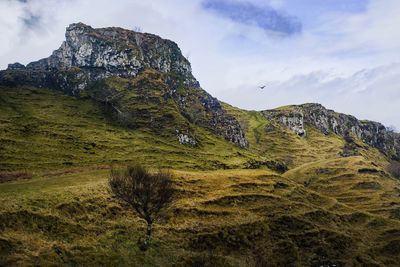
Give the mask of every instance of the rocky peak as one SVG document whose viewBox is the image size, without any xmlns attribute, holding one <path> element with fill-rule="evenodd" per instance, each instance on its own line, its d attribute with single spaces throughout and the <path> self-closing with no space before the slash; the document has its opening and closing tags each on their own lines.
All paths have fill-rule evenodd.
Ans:
<svg viewBox="0 0 400 267">
<path fill-rule="evenodd" d="M 305 124 L 316 128 L 326 135 L 332 133 L 345 137 L 351 135 L 376 148 L 391 158 L 400 159 L 400 134 L 389 130 L 383 125 L 377 122 L 359 120 L 353 116 L 340 113 L 327 109 L 319 104 L 309 103 L 296 106 L 290 106 L 278 109 L 263 111 L 263 115 L 268 119 L 276 121 L 301 136 L 306 135 Z"/>
<path fill-rule="evenodd" d="M 166 40 L 152 34 L 136 32 L 114 27 L 95 29 L 82 23 L 70 24 L 66 31 L 66 39 L 62 44 L 50 57 L 28 64 L 27 68 L 33 69 L 60 70 L 67 70 L 75 67 L 83 69 L 89 73 L 90 79 L 97 79 L 116 75 L 122 77 L 134 77 L 141 71 L 146 68 L 151 68 L 164 73 L 175 73 L 184 77 L 188 82 L 196 83 L 191 73 L 191 66 L 187 59 L 183 57 L 177 44 L 169 40 Z"/>
<path fill-rule="evenodd" d="M 139 121 L 132 118 L 144 113 L 150 118 L 147 125 L 140 125 L 148 128 L 155 124 L 160 128 L 162 123 L 154 123 L 150 110 L 135 110 L 135 105 L 122 99 L 129 97 L 131 90 L 137 90 L 138 98 L 146 99 L 146 104 L 150 104 L 153 100 L 159 107 L 161 102 L 170 104 L 169 98 L 176 103 L 181 114 L 188 120 L 186 124 L 193 123 L 205 128 L 235 144 L 242 147 L 247 147 L 248 143 L 237 120 L 225 112 L 219 101 L 203 90 L 191 72 L 191 66 L 189 62 L 182 54 L 177 44 L 171 41 L 152 34 L 137 32 L 115 27 L 103 28 L 96 29 L 82 23 L 70 24 L 66 31 L 65 39 L 60 48 L 54 51 L 51 56 L 29 64 L 25 67 L 20 63 L 10 64 L 7 70 L 0 72 L 0 85 L 14 86 L 19 85 L 29 85 L 39 87 L 44 87 L 64 91 L 67 95 L 80 96 L 89 96 L 105 105 L 111 105 L 113 110 L 125 121 Z M 182 144 L 198 145 L 193 135 L 182 126 L 176 125 L 176 130 L 182 131 L 176 134 L 174 129 L 171 129 Z M 106 87 L 102 82 L 108 79 L 122 79 L 127 81 L 117 83 L 124 84 L 120 89 Z M 147 83 L 153 85 L 146 87 L 146 81 L 134 89 L 129 83 L 135 79 L 147 79 Z M 147 70 L 151 73 L 158 73 L 154 75 L 146 75 Z M 162 88 L 156 93 L 153 88 Z"/>
<path fill-rule="evenodd" d="M 8 69 L 11 70 L 21 70 L 25 69 L 25 66 L 22 64 L 18 63 L 14 63 L 12 64 L 8 64 Z"/>
</svg>

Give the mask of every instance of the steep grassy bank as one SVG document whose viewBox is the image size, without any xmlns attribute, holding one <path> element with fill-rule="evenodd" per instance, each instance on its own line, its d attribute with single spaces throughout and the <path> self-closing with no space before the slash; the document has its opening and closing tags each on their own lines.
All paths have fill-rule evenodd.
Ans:
<svg viewBox="0 0 400 267">
<path fill-rule="evenodd" d="M 196 147 L 181 145 L 176 137 L 163 128 L 156 132 L 144 127 L 134 129 L 121 126 L 105 115 L 100 105 L 91 100 L 66 96 L 59 92 L 46 89 L 38 89 L 25 87 L 13 88 L 0 87 L 0 170 L 39 169 L 94 165 L 108 165 L 113 162 L 120 163 L 135 160 L 139 160 L 148 165 L 163 167 L 208 169 L 215 168 L 241 167 L 249 159 L 258 157 L 210 133 L 205 129 L 191 125 L 196 129 L 197 137 L 200 141 L 200 145 Z"/>
</svg>

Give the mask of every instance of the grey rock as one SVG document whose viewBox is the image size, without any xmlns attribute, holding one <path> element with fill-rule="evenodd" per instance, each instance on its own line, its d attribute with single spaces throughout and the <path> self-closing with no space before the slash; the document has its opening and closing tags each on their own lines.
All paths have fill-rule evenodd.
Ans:
<svg viewBox="0 0 400 267">
<path fill-rule="evenodd" d="M 197 146 L 197 142 L 195 138 L 187 131 L 188 132 L 184 133 L 178 130 L 176 130 L 177 137 L 180 144 L 189 145 L 195 147 L 193 146 Z"/>
<path fill-rule="evenodd" d="M 174 73 L 184 78 L 186 83 L 193 86 L 199 85 L 191 73 L 191 68 L 190 64 L 185 57 L 183 57 L 179 48 L 176 43 L 161 38 L 152 34 L 136 32 L 114 27 L 95 29 L 82 23 L 76 23 L 69 26 L 66 31 L 66 41 L 64 41 L 59 49 L 55 50 L 50 57 L 28 64 L 26 68 L 33 71 L 42 70 L 46 70 L 55 73 L 62 71 L 70 71 L 69 75 L 65 77 L 66 85 L 59 85 L 62 87 L 68 87 L 71 95 L 77 95 L 83 90 L 92 82 L 106 77 L 117 76 L 127 78 L 135 76 L 146 68 L 151 68 L 164 73 Z M 67 92 L 67 88 L 60 88 Z"/>
<path fill-rule="evenodd" d="M 274 120 L 283 125 L 297 134 L 303 136 L 305 133 L 304 125 L 307 124 L 316 128 L 326 135 L 333 133 L 345 137 L 350 134 L 358 138 L 367 144 L 378 149 L 386 155 L 394 159 L 400 159 L 400 134 L 389 130 L 383 125 L 377 122 L 359 120 L 353 116 L 335 112 L 326 108 L 319 104 L 310 103 L 296 106 L 292 106 L 285 109 L 267 110 L 261 112 L 267 119 Z"/>
<path fill-rule="evenodd" d="M 23 69 L 21 70 L 25 69 L 25 66 L 23 64 L 16 62 L 18 63 L 8 64 L 8 69 L 13 70 L 19 70 Z"/>
<path fill-rule="evenodd" d="M 277 118 L 280 123 L 288 128 L 300 136 L 304 136 L 306 135 L 306 131 L 304 127 L 304 115 L 302 110 L 294 108 L 294 109 L 286 114 L 281 113 L 279 110 L 271 110 L 268 112 L 264 112 L 264 116 L 268 119 Z"/>
</svg>

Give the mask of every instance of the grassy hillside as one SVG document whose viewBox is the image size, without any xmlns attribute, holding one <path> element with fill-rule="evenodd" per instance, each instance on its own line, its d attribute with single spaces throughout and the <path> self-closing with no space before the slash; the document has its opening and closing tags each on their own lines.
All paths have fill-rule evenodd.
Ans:
<svg viewBox="0 0 400 267">
<path fill-rule="evenodd" d="M 90 99 L 80 99 L 64 95 L 60 92 L 26 87 L 14 88 L 7 88 L 1 87 L 0 92 L 0 170 L 39 169 L 94 165 L 108 165 L 113 162 L 120 163 L 135 160 L 154 166 L 164 167 L 205 169 L 206 168 L 241 167 L 248 159 L 256 157 L 247 151 L 227 142 L 222 138 L 216 136 L 201 128 L 191 125 L 195 129 L 200 141 L 200 146 L 194 148 L 190 146 L 180 145 L 175 135 L 171 135 L 170 130 L 163 128 L 157 131 L 143 127 L 135 129 L 120 126 L 104 114 L 101 107 Z"/>
<path fill-rule="evenodd" d="M 281 162 L 291 168 L 310 162 L 339 157 L 345 144 L 343 139 L 333 134 L 325 135 L 309 126 L 306 138 L 299 137 L 281 126 L 270 123 L 258 112 L 240 110 L 225 104 L 224 108 L 238 119 L 244 129 L 250 145 L 249 149 L 242 149 L 211 133 L 205 129 L 192 124 L 188 126 L 195 132 L 199 145 L 195 147 L 180 144 L 168 125 L 150 129 L 145 127 L 128 128 L 117 123 L 114 118 L 107 115 L 102 106 L 90 99 L 70 97 L 56 91 L 26 87 L 11 88 L 1 87 L 0 92 L 0 170 L 42 169 L 70 167 L 108 165 L 113 162 L 118 163 L 133 161 L 140 161 L 151 166 L 192 169 L 238 168 L 249 166 L 249 162 L 259 162 L 274 161 Z M 388 161 L 377 150 L 360 143 L 360 154 L 383 167 Z M 172 111 L 149 104 L 148 108 L 161 117 Z M 124 97 L 125 101 L 137 102 L 139 106 L 147 103 L 140 100 L 134 100 L 132 95 Z M 113 88 L 118 88 L 115 83 L 126 83 L 114 80 Z"/>
<path fill-rule="evenodd" d="M 307 135 L 304 137 L 300 137 L 282 125 L 267 120 L 260 112 L 243 110 L 224 104 L 229 113 L 235 116 L 245 130 L 247 139 L 249 140 L 250 146 L 249 150 L 255 154 L 260 155 L 266 158 L 283 162 L 290 168 L 297 167 L 307 163 L 334 158 L 340 158 L 346 144 L 345 140 L 341 137 L 332 133 L 327 135 L 306 124 Z M 357 153 L 383 167 L 387 165 L 388 161 L 378 150 L 368 146 L 359 140 L 355 140 L 357 148 Z M 280 109 L 290 108 L 288 107 L 282 107 Z"/>
<path fill-rule="evenodd" d="M 0 183 L 0 201 L 5 204 L 0 206 L 0 266 L 198 266 L 397 266 L 400 259 L 400 182 L 385 173 L 387 159 L 378 151 L 355 139 L 358 156 L 345 157 L 341 155 L 346 145 L 345 140 L 333 134 L 325 135 L 308 125 L 306 138 L 300 137 L 284 128 L 265 119 L 259 112 L 241 110 L 224 104 L 225 109 L 237 118 L 244 129 L 250 145 L 249 149 L 242 149 L 200 127 L 189 125 L 195 132 L 200 145 L 196 147 L 181 145 L 169 129 L 129 128 L 122 126 L 105 114 L 102 106 L 90 99 L 69 97 L 55 91 L 26 87 L 10 88 L 0 87 L 0 173 L 25 170 L 34 174 L 32 179 Z M 148 252 L 138 250 L 137 241 L 143 233 L 145 225 L 125 204 L 118 201 L 107 189 L 108 166 L 113 163 L 122 165 L 131 161 L 139 161 L 154 168 L 164 167 L 173 168 L 179 198 L 167 213 L 167 217 L 156 225 L 153 245 Z M 275 171 L 271 162 L 284 164 L 290 169 L 282 174 Z M 166 109 L 152 105 L 150 109 L 174 112 L 171 105 Z M 121 100 L 135 99 L 135 94 Z M 121 80 L 112 80 L 113 83 L 126 83 Z"/>
<path fill-rule="evenodd" d="M 4 265 L 41 265 L 90 266 L 94 265 L 143 266 L 190 266 L 207 262 L 213 266 L 255 266 L 256 262 L 271 266 L 333 266 L 396 266 L 400 258 L 400 239 L 399 202 L 400 185 L 398 181 L 386 178 L 378 169 L 360 157 L 352 157 L 339 160 L 323 161 L 295 169 L 282 176 L 263 170 L 175 171 L 175 180 L 179 190 L 180 198 L 168 212 L 169 218 L 156 225 L 154 245 L 146 252 L 139 251 L 136 244 L 146 225 L 124 204 L 115 199 L 106 188 L 107 170 L 97 170 L 72 173 L 56 173 L 38 176 L 31 180 L 0 184 L 0 201 L 8 204 L 0 207 L 0 262 Z M 310 177 L 311 181 L 304 179 Z"/>
</svg>

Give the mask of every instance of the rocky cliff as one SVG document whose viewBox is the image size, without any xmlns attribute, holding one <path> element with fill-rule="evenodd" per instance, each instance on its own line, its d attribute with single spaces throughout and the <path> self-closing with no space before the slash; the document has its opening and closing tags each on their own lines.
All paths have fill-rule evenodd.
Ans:
<svg viewBox="0 0 400 267">
<path fill-rule="evenodd" d="M 358 138 L 367 144 L 378 149 L 387 156 L 393 159 L 400 159 L 400 134 L 387 129 L 385 126 L 380 123 L 371 121 L 359 120 L 353 116 L 335 112 L 326 108 L 319 104 L 311 104 L 313 103 L 294 106 L 289 106 L 273 110 L 262 111 L 262 114 L 268 119 L 276 122 L 286 127 L 300 136 L 304 136 L 307 134 L 306 129 L 306 125 L 314 127 L 327 135 L 331 133 L 336 134 L 345 138 L 352 137 Z"/>
<path fill-rule="evenodd" d="M 26 66 L 18 63 L 10 64 L 7 70 L 0 72 L 0 84 L 8 86 L 29 85 L 54 89 L 63 91 L 67 94 L 79 97 L 90 97 L 110 108 L 109 111 L 115 113 L 115 117 L 123 120 L 133 127 L 147 126 L 162 128 L 165 121 L 175 124 L 171 132 L 175 133 L 180 143 L 192 145 L 197 145 L 198 141 L 195 136 L 192 124 L 203 127 L 241 147 L 247 147 L 248 144 L 243 131 L 235 118 L 227 114 L 218 101 L 201 88 L 199 84 L 192 74 L 190 63 L 182 54 L 176 43 L 161 38 L 152 34 L 136 32 L 114 27 L 95 29 L 80 22 L 69 26 L 66 31 L 66 39 L 59 49 L 55 50 L 50 57 L 31 63 Z M 139 108 L 133 102 L 153 104 L 154 110 Z M 157 121 L 158 113 L 167 113 Z"/>
<path fill-rule="evenodd" d="M 31 76 L 38 76 L 37 85 L 48 86 L 53 86 L 57 85 L 68 94 L 77 95 L 92 82 L 103 78 L 115 76 L 128 78 L 136 76 L 146 68 L 150 68 L 165 73 L 173 73 L 184 78 L 187 85 L 199 87 L 197 82 L 192 75 L 190 63 L 183 57 L 179 48 L 176 43 L 151 34 L 135 32 L 116 27 L 96 29 L 82 23 L 76 23 L 69 26 L 66 30 L 66 39 L 59 49 L 55 50 L 51 56 L 29 64 L 25 67 L 20 63 L 10 64 L 8 70 L 29 71 Z M 10 77 L 10 83 L 25 82 L 20 80 L 14 80 Z"/>
</svg>

